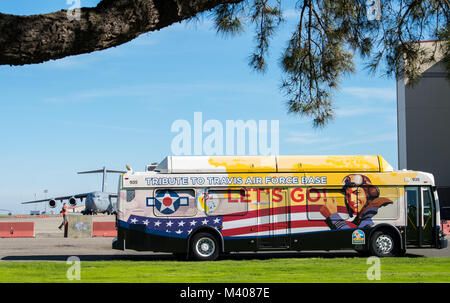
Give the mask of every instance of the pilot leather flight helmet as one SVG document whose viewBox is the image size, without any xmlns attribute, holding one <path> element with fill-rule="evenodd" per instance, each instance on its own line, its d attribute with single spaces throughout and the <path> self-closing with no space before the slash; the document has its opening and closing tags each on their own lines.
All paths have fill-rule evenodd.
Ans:
<svg viewBox="0 0 450 303">
<path fill-rule="evenodd" d="M 362 187 L 366 194 L 367 200 L 372 200 L 379 197 L 380 192 L 378 188 L 372 184 L 370 180 L 367 176 L 359 174 L 352 174 L 347 176 L 343 180 L 343 188 L 342 188 L 345 199 L 345 203 L 349 216 L 353 218 L 354 211 L 350 206 L 347 200 L 347 194 L 346 189 L 352 187 Z"/>
</svg>

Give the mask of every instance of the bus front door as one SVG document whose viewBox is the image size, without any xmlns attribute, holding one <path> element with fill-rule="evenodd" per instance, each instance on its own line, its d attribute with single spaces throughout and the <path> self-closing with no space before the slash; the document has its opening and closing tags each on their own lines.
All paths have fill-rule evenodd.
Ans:
<svg viewBox="0 0 450 303">
<path fill-rule="evenodd" d="M 422 197 L 422 217 L 423 223 L 422 230 L 422 234 L 421 238 L 422 242 L 421 244 L 426 246 L 433 245 L 434 239 L 433 232 L 435 228 L 435 211 L 432 192 L 430 187 L 421 187 Z"/>
<path fill-rule="evenodd" d="M 288 197 L 287 190 L 283 189 L 271 189 L 270 191 L 266 190 L 265 191 L 261 190 L 261 193 L 267 194 L 266 203 L 261 203 L 258 207 L 258 249 L 285 249 L 289 247 L 289 216 Z"/>
<path fill-rule="evenodd" d="M 419 247 L 431 245 L 434 243 L 433 231 L 435 227 L 435 206 L 434 206 L 432 193 L 430 187 L 406 187 L 407 209 L 407 220 L 406 237 L 407 245 Z"/>
</svg>

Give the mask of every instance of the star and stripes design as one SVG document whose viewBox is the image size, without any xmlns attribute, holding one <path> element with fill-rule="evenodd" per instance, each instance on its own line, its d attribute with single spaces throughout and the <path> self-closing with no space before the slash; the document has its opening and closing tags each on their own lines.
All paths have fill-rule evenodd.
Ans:
<svg viewBox="0 0 450 303">
<path fill-rule="evenodd" d="M 128 219 L 127 223 L 131 225 L 145 227 L 145 231 L 150 233 L 163 234 L 169 236 L 182 237 L 186 237 L 195 229 L 202 226 L 206 226 L 215 228 L 219 230 L 222 228 L 223 221 L 222 220 L 222 216 L 194 217 L 190 218 L 174 218 L 148 217 L 132 215 Z"/>
<path fill-rule="evenodd" d="M 191 232 L 199 227 L 209 226 L 216 229 L 222 234 L 224 238 L 245 238 L 274 236 L 281 235 L 306 233 L 324 231 L 329 231 L 330 228 L 325 221 L 325 217 L 320 217 L 319 206 L 311 207 L 307 210 L 306 205 L 292 206 L 289 211 L 287 207 L 282 207 L 270 209 L 265 209 L 261 211 L 250 211 L 243 213 L 236 213 L 227 215 L 184 217 L 150 217 L 131 215 L 126 222 L 126 227 L 152 234 L 156 234 L 173 237 L 187 238 Z M 345 207 L 338 206 L 338 213 L 344 217 Z"/>
<path fill-rule="evenodd" d="M 179 196 L 177 192 L 172 190 L 161 190 L 153 197 L 146 197 L 146 206 L 153 207 L 162 215 L 155 213 L 156 216 L 147 217 L 131 214 L 125 223 L 125 227 L 143 231 L 147 233 L 157 234 L 176 237 L 187 238 L 191 232 L 199 227 L 206 226 L 214 228 L 221 232 L 224 237 L 258 237 L 314 232 L 331 230 L 320 212 L 320 205 L 307 206 L 305 205 L 299 205 L 287 207 L 277 207 L 254 210 L 211 216 L 206 215 L 191 217 L 171 217 L 181 206 L 189 206 L 189 197 Z M 340 206 L 337 211 L 345 218 L 346 213 L 346 208 Z"/>
</svg>

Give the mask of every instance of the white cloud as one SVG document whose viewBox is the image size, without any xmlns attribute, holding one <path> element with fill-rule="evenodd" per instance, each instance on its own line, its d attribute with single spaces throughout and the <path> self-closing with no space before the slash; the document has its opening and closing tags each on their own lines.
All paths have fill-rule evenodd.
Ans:
<svg viewBox="0 0 450 303">
<path fill-rule="evenodd" d="M 300 14 L 297 10 L 293 9 L 287 9 L 283 11 L 283 16 L 285 19 L 289 19 L 298 18 Z"/>
<path fill-rule="evenodd" d="M 346 118 L 350 117 L 370 115 L 377 114 L 381 114 L 384 116 L 389 117 L 393 115 L 395 116 L 395 112 L 393 112 L 391 108 L 379 107 L 365 105 L 367 106 L 364 106 L 356 107 L 352 105 L 353 106 L 344 107 L 336 109 L 335 114 L 336 119 L 342 118 Z"/>
<path fill-rule="evenodd" d="M 337 140 L 335 138 L 318 135 L 317 133 L 309 132 L 310 133 L 304 132 L 290 132 L 289 137 L 285 139 L 286 142 L 290 142 L 303 145 L 312 144 L 316 144 L 334 142 Z"/>
<path fill-rule="evenodd" d="M 367 100 L 372 99 L 370 100 L 376 99 L 388 102 L 396 102 L 396 93 L 395 88 L 388 88 L 366 87 L 343 87 L 340 91 L 345 94 L 355 97 L 359 99 Z"/>
<path fill-rule="evenodd" d="M 219 95 L 224 92 L 228 94 L 233 93 L 239 95 L 249 94 L 254 95 L 258 94 L 268 96 L 275 94 L 271 87 L 262 88 L 259 84 L 233 83 L 227 83 L 226 86 L 219 82 L 205 82 L 200 81 L 196 82 L 184 82 L 160 83 L 136 85 L 129 85 L 108 89 L 104 88 L 79 91 L 68 92 L 64 95 L 41 98 L 41 102 L 49 104 L 60 104 L 84 102 L 95 102 L 103 98 L 120 97 L 130 98 L 133 97 L 144 97 L 155 102 L 159 100 L 166 102 L 167 98 L 161 99 L 161 94 L 167 94 L 184 96 L 187 94 L 204 94 L 210 92 L 212 96 Z"/>
<path fill-rule="evenodd" d="M 290 132 L 289 137 L 284 140 L 286 142 L 292 143 L 300 148 L 307 146 L 306 151 L 311 154 L 319 154 L 323 153 L 328 154 L 338 154 L 349 153 L 349 149 L 362 150 L 364 146 L 374 144 L 388 142 L 397 142 L 397 136 L 396 132 L 377 133 L 376 130 L 359 130 L 352 130 L 351 134 L 339 136 L 323 135 L 311 132 Z"/>
<path fill-rule="evenodd" d="M 359 145 L 359 146 L 377 143 L 388 142 L 397 142 L 397 135 L 394 131 L 393 133 L 385 133 L 373 135 L 369 134 L 365 135 L 366 136 L 360 135 L 356 140 L 354 136 L 336 138 L 338 143 L 332 144 L 325 144 L 320 146 L 316 151 L 326 151 L 335 153 L 341 149 L 351 146 Z"/>
<path fill-rule="evenodd" d="M 90 56 L 83 55 L 80 55 L 76 56 L 71 56 L 55 60 L 53 60 L 43 63 L 44 66 L 50 68 L 64 69 L 68 69 L 76 67 L 84 66 L 88 64 L 93 62 L 95 60 Z"/>
<path fill-rule="evenodd" d="M 76 122 L 64 120 L 65 121 L 60 121 L 60 123 L 68 125 L 77 126 L 79 126 L 91 128 L 98 128 L 124 132 L 143 133 L 156 133 L 156 131 L 152 129 L 145 129 L 139 128 L 125 127 L 114 125 L 110 125 L 91 123 L 80 122 Z"/>
</svg>

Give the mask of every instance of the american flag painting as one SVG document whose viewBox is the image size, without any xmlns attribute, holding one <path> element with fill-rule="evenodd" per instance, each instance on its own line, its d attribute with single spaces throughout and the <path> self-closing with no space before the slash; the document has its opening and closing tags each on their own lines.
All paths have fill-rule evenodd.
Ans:
<svg viewBox="0 0 450 303">
<path fill-rule="evenodd" d="M 320 213 L 320 205 L 313 206 L 299 205 L 294 206 L 267 208 L 259 210 L 250 210 L 245 213 L 241 212 L 224 215 L 211 216 L 179 217 L 152 217 L 140 216 L 131 214 L 126 222 L 128 226 L 141 229 L 148 233 L 162 235 L 172 237 L 187 238 L 192 231 L 200 227 L 211 227 L 216 229 L 221 232 L 224 238 L 233 237 L 257 237 L 304 233 L 331 230 Z M 343 218 L 349 218 L 345 207 L 338 206 L 338 213 Z"/>
<path fill-rule="evenodd" d="M 132 215 L 131 214 L 127 222 L 131 226 L 141 226 L 148 233 L 170 236 L 176 237 L 187 238 L 192 231 L 198 227 L 207 226 L 220 230 L 222 226 L 222 216 L 195 217 L 187 218 L 189 217 L 180 218 L 172 217 L 174 218 L 160 217 L 147 217 Z"/>
</svg>

